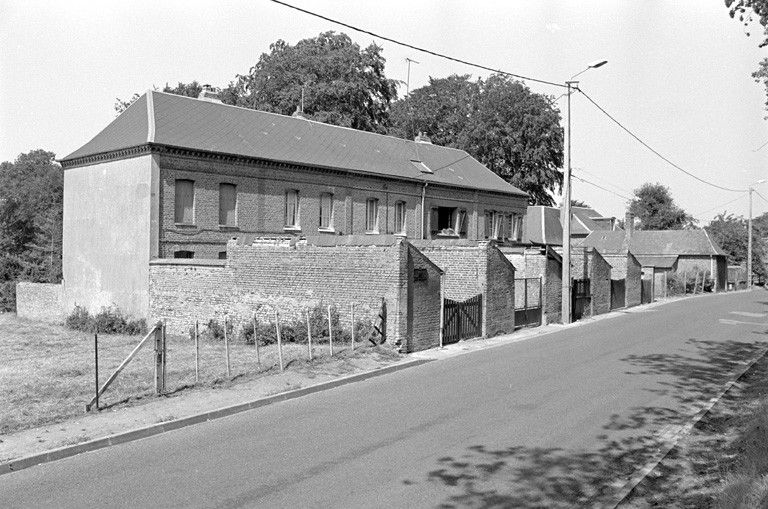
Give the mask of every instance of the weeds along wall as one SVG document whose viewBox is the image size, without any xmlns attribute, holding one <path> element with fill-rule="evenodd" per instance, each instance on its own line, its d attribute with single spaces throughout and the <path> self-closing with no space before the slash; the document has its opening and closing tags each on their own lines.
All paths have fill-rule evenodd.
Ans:
<svg viewBox="0 0 768 509">
<path fill-rule="evenodd" d="M 222 322 L 227 315 L 237 329 L 256 312 L 258 319 L 272 321 L 275 308 L 288 320 L 299 318 L 307 308 L 322 303 L 333 305 L 339 309 L 343 323 L 348 324 L 350 319 L 350 304 L 355 303 L 355 319 L 377 322 L 383 299 L 386 303 L 388 343 L 397 347 L 406 347 L 407 330 L 409 277 L 407 260 L 409 245 L 405 240 L 390 238 L 367 241 L 386 243 L 375 245 L 356 244 L 356 239 L 338 237 L 320 245 L 303 242 L 243 239 L 230 241 L 227 246 L 227 260 L 161 259 L 150 261 L 150 323 L 159 319 L 167 319 L 168 329 L 173 334 L 185 334 L 196 320 L 203 322 L 213 319 Z M 439 274 L 436 283 L 422 298 L 429 305 L 439 304 Z M 423 336 L 414 348 L 438 341 L 438 330 Z"/>
</svg>

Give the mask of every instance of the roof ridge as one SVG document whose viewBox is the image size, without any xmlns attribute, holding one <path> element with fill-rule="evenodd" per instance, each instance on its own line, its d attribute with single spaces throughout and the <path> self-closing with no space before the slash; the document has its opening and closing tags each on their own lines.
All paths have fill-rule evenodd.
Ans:
<svg viewBox="0 0 768 509">
<path fill-rule="evenodd" d="M 348 130 L 358 133 L 375 136 L 379 136 L 389 138 L 418 147 L 418 142 L 395 136 L 357 129 L 350 127 L 335 125 L 322 122 L 306 118 L 302 118 L 303 121 L 327 127 Z M 250 112 L 255 112 L 279 117 L 292 120 L 299 120 L 289 115 L 282 114 L 258 109 L 250 108 L 223 103 L 217 103 L 210 101 L 202 101 L 218 106 L 222 106 Z M 463 153 L 472 157 L 469 153 L 462 149 L 442 145 L 430 144 L 422 144 L 427 146 L 431 146 Z M 200 101 L 200 99 L 188 96 L 179 95 L 161 91 L 151 91 L 158 94 L 191 100 Z"/>
</svg>

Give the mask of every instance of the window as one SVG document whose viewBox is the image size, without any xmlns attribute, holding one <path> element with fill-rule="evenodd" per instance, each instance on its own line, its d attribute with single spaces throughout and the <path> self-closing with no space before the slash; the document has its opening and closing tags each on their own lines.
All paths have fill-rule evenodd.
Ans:
<svg viewBox="0 0 768 509">
<path fill-rule="evenodd" d="M 226 260 L 227 258 L 227 251 L 221 251 L 219 252 L 218 253 L 218 259 L 222 260 Z"/>
<path fill-rule="evenodd" d="M 222 226 L 235 227 L 237 224 L 236 210 L 237 200 L 237 195 L 236 186 L 232 184 L 220 184 L 219 189 L 219 225 Z"/>
<path fill-rule="evenodd" d="M 328 193 L 324 193 L 320 195 L 319 228 L 325 230 L 333 230 L 333 201 L 332 194 Z"/>
<path fill-rule="evenodd" d="M 433 233 L 442 236 L 458 236 L 458 222 L 459 218 L 458 209 L 453 207 L 437 207 L 434 214 L 435 220 L 433 227 Z"/>
<path fill-rule="evenodd" d="M 506 216 L 504 227 L 505 225 L 505 230 L 504 237 L 509 240 L 515 240 L 515 220 L 516 214 L 510 214 Z"/>
<path fill-rule="evenodd" d="M 461 209 L 457 216 L 457 220 L 456 231 L 461 237 L 466 238 L 467 232 L 467 210 Z"/>
<path fill-rule="evenodd" d="M 516 241 L 522 241 L 523 220 L 523 216 L 515 214 L 512 217 L 513 224 L 512 229 L 512 239 Z"/>
<path fill-rule="evenodd" d="M 174 251 L 174 258 L 179 259 L 190 259 L 194 258 L 194 252 L 192 251 L 184 250 Z"/>
<path fill-rule="evenodd" d="M 492 239 L 499 239 L 502 233 L 503 215 L 497 212 L 493 212 L 493 226 Z"/>
<path fill-rule="evenodd" d="M 297 229 L 300 228 L 299 221 L 299 193 L 295 190 L 286 190 L 285 207 L 285 227 Z"/>
<path fill-rule="evenodd" d="M 403 201 L 399 201 L 395 203 L 394 220 L 394 233 L 406 235 L 406 203 Z"/>
<path fill-rule="evenodd" d="M 175 223 L 182 224 L 194 224 L 194 180 L 177 179 L 175 182 Z"/>
<path fill-rule="evenodd" d="M 492 224 L 493 212 L 489 211 L 485 211 L 484 218 L 485 219 L 484 224 L 484 237 L 487 239 L 491 238 L 492 234 Z"/>
<path fill-rule="evenodd" d="M 373 233 L 378 233 L 378 218 L 379 213 L 378 206 L 378 199 L 371 198 L 366 201 L 366 232 Z"/>
</svg>

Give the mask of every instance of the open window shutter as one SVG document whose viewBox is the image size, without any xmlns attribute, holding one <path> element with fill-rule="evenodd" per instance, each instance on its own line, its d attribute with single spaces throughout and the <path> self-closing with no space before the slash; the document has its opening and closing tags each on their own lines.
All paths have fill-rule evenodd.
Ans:
<svg viewBox="0 0 768 509">
<path fill-rule="evenodd" d="M 433 236 L 438 232 L 438 208 L 431 208 L 430 213 L 430 228 L 429 230 Z"/>
<path fill-rule="evenodd" d="M 466 235 L 467 231 L 467 210 L 461 209 L 458 214 L 458 225 L 457 232 L 461 235 Z"/>
</svg>

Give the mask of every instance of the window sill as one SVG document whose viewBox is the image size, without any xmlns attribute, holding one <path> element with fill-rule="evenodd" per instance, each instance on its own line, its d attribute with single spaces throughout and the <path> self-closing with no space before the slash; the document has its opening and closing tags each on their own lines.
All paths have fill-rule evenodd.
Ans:
<svg viewBox="0 0 768 509">
<path fill-rule="evenodd" d="M 322 228 L 318 228 L 318 232 L 325 233 L 336 233 L 336 230 L 333 228 L 332 227 L 328 228 L 324 228 L 320 227 Z"/>
<path fill-rule="evenodd" d="M 289 232 L 301 232 L 301 227 L 297 226 L 284 226 L 283 229 L 284 231 Z"/>
<path fill-rule="evenodd" d="M 381 233 L 377 230 L 378 231 L 366 231 L 365 234 L 368 235 L 377 235 Z"/>
<path fill-rule="evenodd" d="M 175 223 L 175 227 L 180 228 L 195 228 L 197 227 L 196 224 L 192 223 Z"/>
<path fill-rule="evenodd" d="M 459 239 L 460 237 L 460 235 L 456 234 L 446 234 L 436 233 L 434 236 L 437 238 L 448 238 Z"/>
</svg>

